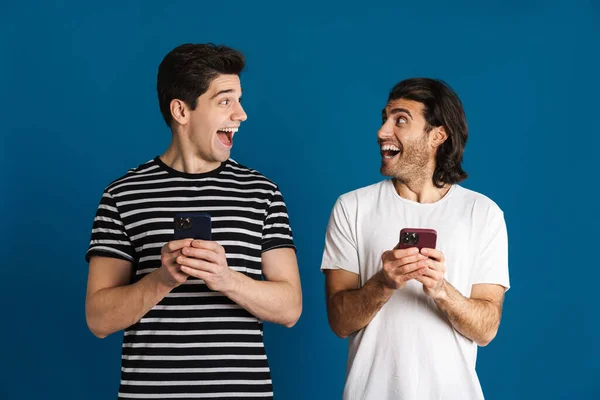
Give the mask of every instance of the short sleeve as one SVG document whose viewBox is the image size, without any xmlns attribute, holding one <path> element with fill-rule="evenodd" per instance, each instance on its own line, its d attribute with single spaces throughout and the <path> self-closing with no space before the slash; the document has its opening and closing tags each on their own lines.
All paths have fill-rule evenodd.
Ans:
<svg viewBox="0 0 600 400">
<path fill-rule="evenodd" d="M 290 248 L 295 249 L 292 232 L 290 225 L 287 209 L 282 195 L 277 187 L 271 199 L 264 222 L 262 233 L 262 241 L 261 243 L 262 253 L 276 248 Z"/>
<path fill-rule="evenodd" d="M 499 208 L 495 207 L 489 210 L 485 225 L 483 229 L 478 253 L 474 261 L 475 270 L 474 275 L 473 284 L 498 284 L 504 286 L 507 290 L 510 286 L 508 264 L 508 238 L 506 225 L 503 212 Z"/>
<path fill-rule="evenodd" d="M 84 258 L 89 262 L 90 258 L 95 255 L 116 258 L 134 262 L 135 260 L 135 251 L 127 234 L 124 225 L 114 201 L 110 193 L 105 191 L 102 197 L 95 216 L 92 231 L 89 247 Z"/>
<path fill-rule="evenodd" d="M 353 232 L 349 217 L 341 198 L 335 204 L 331 214 L 326 233 L 325 244 L 321 267 L 321 270 L 334 269 L 340 269 L 359 274 L 359 266 L 356 236 Z"/>
</svg>

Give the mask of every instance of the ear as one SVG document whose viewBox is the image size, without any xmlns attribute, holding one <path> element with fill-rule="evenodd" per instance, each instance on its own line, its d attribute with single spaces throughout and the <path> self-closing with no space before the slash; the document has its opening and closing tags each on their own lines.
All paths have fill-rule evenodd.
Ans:
<svg viewBox="0 0 600 400">
<path fill-rule="evenodd" d="M 170 110 L 173 120 L 181 125 L 186 125 L 189 119 L 189 110 L 185 102 L 181 100 L 177 99 L 173 99 L 170 104 Z"/>
<path fill-rule="evenodd" d="M 437 148 L 441 145 L 447 140 L 448 136 L 444 126 L 434 128 L 432 139 L 432 147 Z"/>
</svg>

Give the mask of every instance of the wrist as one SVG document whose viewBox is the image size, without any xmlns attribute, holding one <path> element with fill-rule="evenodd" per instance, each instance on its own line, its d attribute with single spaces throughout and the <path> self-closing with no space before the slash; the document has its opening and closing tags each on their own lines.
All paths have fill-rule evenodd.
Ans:
<svg viewBox="0 0 600 400">
<path fill-rule="evenodd" d="M 395 288 L 389 285 L 389 284 L 383 272 L 383 270 L 381 270 L 374 276 L 374 280 L 376 285 L 382 292 L 384 297 L 387 298 L 391 297 L 395 290 Z"/>
<path fill-rule="evenodd" d="M 225 295 L 230 298 L 241 291 L 241 287 L 243 286 L 243 281 L 246 276 L 239 272 L 234 270 L 230 270 L 231 274 L 228 285 L 221 291 Z"/>
<path fill-rule="evenodd" d="M 164 292 L 168 293 L 175 288 L 180 285 L 180 283 L 171 278 L 166 270 L 166 267 L 161 266 L 161 267 L 157 269 L 152 273 L 148 276 L 153 278 L 157 292 L 161 293 Z"/>
<path fill-rule="evenodd" d="M 439 302 L 443 302 L 447 300 L 448 298 L 448 282 L 444 279 L 440 288 L 435 294 L 436 295 L 432 296 L 434 301 Z"/>
</svg>

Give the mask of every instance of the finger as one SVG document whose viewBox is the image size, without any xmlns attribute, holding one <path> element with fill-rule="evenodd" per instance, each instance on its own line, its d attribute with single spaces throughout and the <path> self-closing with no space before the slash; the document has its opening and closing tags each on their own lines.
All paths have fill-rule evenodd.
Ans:
<svg viewBox="0 0 600 400">
<path fill-rule="evenodd" d="M 427 267 L 428 268 L 425 268 L 423 275 L 424 276 L 428 277 L 438 282 L 442 280 L 443 280 L 444 274 L 439 271 L 433 270 L 431 268 Z"/>
<path fill-rule="evenodd" d="M 167 251 L 168 252 L 174 252 L 181 249 L 181 248 L 189 246 L 192 241 L 192 239 L 180 239 L 182 240 L 177 240 L 171 241 L 167 243 L 163 246 L 163 250 Z"/>
<path fill-rule="evenodd" d="M 445 271 L 445 264 L 432 259 L 428 259 L 421 262 L 426 263 L 429 269 L 440 272 L 443 274 Z"/>
<path fill-rule="evenodd" d="M 400 266 L 429 259 L 427 257 L 421 254 L 418 254 L 410 256 L 404 257 L 398 260 L 398 266 Z"/>
<path fill-rule="evenodd" d="M 394 270 L 405 267 L 412 264 L 418 263 L 423 260 L 427 259 L 425 256 L 418 254 L 417 255 L 405 257 L 399 260 L 388 261 L 386 265 L 388 270 Z M 405 271 L 409 271 L 406 268 Z"/>
<path fill-rule="evenodd" d="M 391 256 L 396 259 L 398 259 L 417 254 L 419 253 L 419 249 L 415 247 L 411 248 L 405 249 L 396 249 L 391 251 Z"/>
<path fill-rule="evenodd" d="M 409 280 L 416 279 L 422 275 L 425 269 L 426 268 L 420 268 L 410 273 L 396 276 L 395 279 L 396 280 L 400 282 L 408 282 Z"/>
<path fill-rule="evenodd" d="M 424 248 L 422 249 L 421 250 L 421 254 L 422 254 L 439 262 L 444 262 L 445 260 L 444 254 L 439 250 L 436 249 Z"/>
<path fill-rule="evenodd" d="M 190 276 L 200 279 L 206 282 L 206 280 L 210 278 L 210 273 L 209 273 L 205 271 L 199 270 L 185 266 L 181 266 L 181 271 L 189 275 Z"/>
<path fill-rule="evenodd" d="M 398 276 L 403 275 L 407 275 L 419 270 L 424 269 L 428 268 L 427 267 L 422 265 L 418 262 L 414 262 L 414 263 L 407 264 L 395 269 L 394 271 L 394 275 Z"/>
<path fill-rule="evenodd" d="M 388 263 L 394 267 L 398 267 L 403 265 L 425 259 L 427 259 L 427 257 L 419 253 L 407 256 L 400 258 L 396 258 L 390 250 L 387 255 L 384 253 L 383 261 Z"/>
<path fill-rule="evenodd" d="M 177 264 L 177 257 L 181 256 L 182 255 L 181 250 L 178 250 L 172 253 L 167 251 L 162 254 L 161 255 L 161 265 L 168 266 L 172 266 Z M 165 247 L 166 249 L 166 244 Z"/>
<path fill-rule="evenodd" d="M 419 276 L 414 278 L 414 279 L 422 283 L 424 287 L 426 287 L 430 289 L 432 289 L 436 287 L 438 282 L 435 280 L 427 276 L 423 275 Z"/>
<path fill-rule="evenodd" d="M 204 249 L 209 250 L 211 250 L 217 253 L 224 253 L 224 249 L 223 248 L 218 242 L 212 241 L 198 240 L 194 240 L 191 245 L 192 247 Z"/>
<path fill-rule="evenodd" d="M 177 258 L 181 256 L 182 254 L 182 250 L 177 250 L 176 252 L 172 253 L 170 259 L 171 263 L 176 265 L 177 263 Z"/>
<path fill-rule="evenodd" d="M 427 268 L 419 268 L 413 272 L 405 275 L 403 275 L 406 281 L 413 279 L 415 279 L 421 276 L 425 273 L 426 269 Z"/>
<path fill-rule="evenodd" d="M 201 249 L 193 247 L 184 247 L 181 251 L 184 256 L 190 257 L 207 261 L 213 263 L 218 264 L 220 260 L 220 255 L 211 250 Z"/>
<path fill-rule="evenodd" d="M 177 257 L 177 263 L 182 266 L 188 267 L 196 270 L 200 270 L 205 271 L 210 273 L 214 273 L 218 270 L 218 265 L 201 260 L 196 259 L 183 256 Z"/>
</svg>

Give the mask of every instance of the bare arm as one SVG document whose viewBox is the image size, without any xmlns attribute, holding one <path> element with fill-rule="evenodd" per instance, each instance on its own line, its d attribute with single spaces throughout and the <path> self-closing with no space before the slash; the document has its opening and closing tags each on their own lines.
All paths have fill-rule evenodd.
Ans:
<svg viewBox="0 0 600 400">
<path fill-rule="evenodd" d="M 394 291 L 384 285 L 380 272 L 374 276 L 362 287 L 358 289 L 359 277 L 356 273 L 341 270 L 326 270 L 326 293 L 327 309 L 329 324 L 333 332 L 339 337 L 344 338 L 366 326 L 389 299 Z"/>
<path fill-rule="evenodd" d="M 384 253 L 382 257 L 383 269 L 376 274 L 360 288 L 358 288 L 359 278 L 357 274 L 343 270 L 326 270 L 326 298 L 329 324 L 334 333 L 344 339 L 351 334 L 364 328 L 375 316 L 393 294 L 395 290 L 403 287 L 407 281 L 423 273 L 424 267 L 417 267 L 416 262 L 423 258 L 415 248 L 406 250 L 393 250 Z"/>
<path fill-rule="evenodd" d="M 302 300 L 300 280 L 296 256 L 292 248 L 280 248 L 267 251 L 262 254 L 262 268 L 266 281 L 260 281 L 250 278 L 243 274 L 228 268 L 224 249 L 217 242 L 199 241 L 193 241 L 193 247 L 184 249 L 184 254 L 179 260 L 182 267 L 182 271 L 205 281 L 209 288 L 223 293 L 232 300 L 257 317 L 263 320 L 291 327 L 296 323 L 300 316 L 302 309 Z"/>
<path fill-rule="evenodd" d="M 227 296 L 254 315 L 263 320 L 291 327 L 298 321 L 302 310 L 302 298 L 300 281 L 295 253 L 292 248 L 282 248 L 268 251 L 262 254 L 262 265 L 265 281 L 255 280 L 235 271 L 235 283 L 230 291 L 223 292 Z"/>
<path fill-rule="evenodd" d="M 454 328 L 464 336 L 474 341 L 480 346 L 485 346 L 493 340 L 498 330 L 500 322 L 505 288 L 499 285 L 489 284 L 481 284 L 473 285 L 470 299 L 465 297 L 446 281 L 444 281 L 443 294 L 434 301 L 448 318 Z"/>
<path fill-rule="evenodd" d="M 185 245 L 185 241 L 173 242 L 169 243 L 163 247 L 162 254 L 163 267 L 159 268 L 133 284 L 129 284 L 132 268 L 132 262 L 109 257 L 93 256 L 90 260 L 86 299 L 86 320 L 89 328 L 97 337 L 102 338 L 128 327 L 140 320 L 147 312 L 159 302 L 175 287 L 187 279 L 187 275 L 177 271 L 177 267 L 174 263 L 175 258 L 182 253 L 178 250 Z"/>
<path fill-rule="evenodd" d="M 479 284 L 473 285 L 470 298 L 465 297 L 448 282 L 443 278 L 446 271 L 444 254 L 440 251 L 433 249 L 424 249 L 420 251 L 430 257 L 418 263 L 427 267 L 425 273 L 416 279 L 422 283 L 424 292 L 434 300 L 439 308 L 448 318 L 454 328 L 464 336 L 472 340 L 480 346 L 484 346 L 488 344 L 494 339 L 499 327 L 505 290 L 504 286 L 493 284 Z"/>
</svg>

